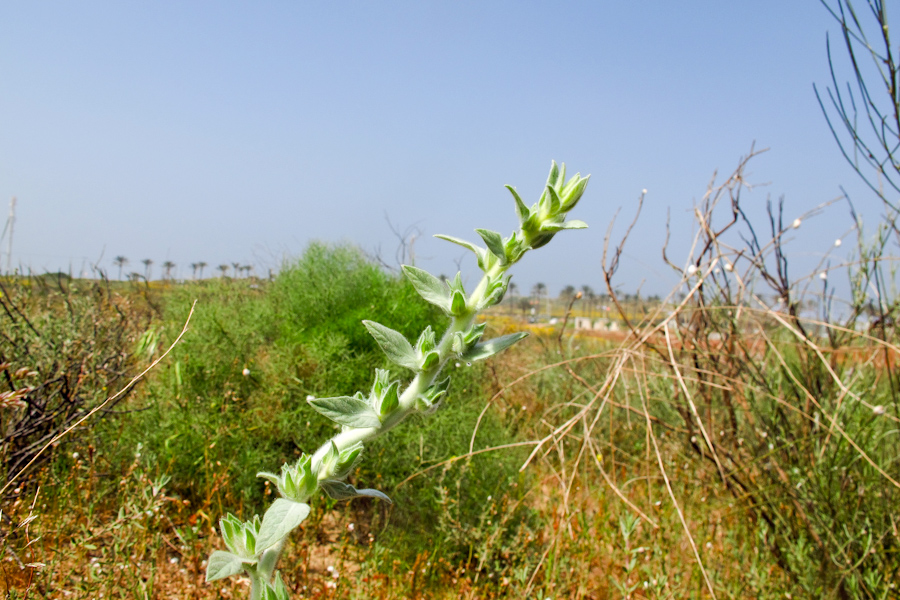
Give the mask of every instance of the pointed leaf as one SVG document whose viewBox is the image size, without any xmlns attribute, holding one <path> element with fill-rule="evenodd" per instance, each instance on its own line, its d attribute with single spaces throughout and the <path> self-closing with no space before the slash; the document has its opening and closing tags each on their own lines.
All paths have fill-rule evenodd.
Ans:
<svg viewBox="0 0 900 600">
<path fill-rule="evenodd" d="M 434 235 L 434 237 L 445 240 L 450 242 L 461 246 L 470 250 L 476 254 L 476 256 L 480 256 L 480 251 L 484 251 L 481 248 L 467 241 L 454 237 L 441 234 Z"/>
<path fill-rule="evenodd" d="M 559 212 L 561 205 L 561 201 L 556 191 L 553 187 L 549 186 L 548 185 L 547 190 L 549 194 L 550 208 L 550 214 L 555 215 Z"/>
<path fill-rule="evenodd" d="M 556 232 L 565 229 L 584 229 L 589 226 L 584 222 L 579 220 L 571 220 L 561 223 L 544 223 L 541 227 L 541 231 Z"/>
<path fill-rule="evenodd" d="M 490 230 L 482 229 L 476 229 L 475 231 L 481 236 L 488 248 L 496 257 L 500 259 L 502 265 L 506 263 L 506 256 L 504 244 L 501 234 Z"/>
<path fill-rule="evenodd" d="M 308 400 L 309 404 L 319 413 L 339 424 L 357 428 L 379 427 L 381 423 L 377 415 L 367 401 L 352 397 L 343 396 L 330 398 L 313 398 Z"/>
<path fill-rule="evenodd" d="M 381 348 L 390 361 L 401 366 L 414 370 L 418 368 L 418 361 L 415 353 L 411 345 L 402 334 L 381 324 L 372 321 L 364 320 L 363 323 Z"/>
<path fill-rule="evenodd" d="M 471 361 L 476 361 L 485 359 L 504 350 L 514 344 L 528 335 L 528 332 L 520 332 L 493 339 L 477 344 L 468 352 L 462 358 Z"/>
<path fill-rule="evenodd" d="M 519 219 L 520 225 L 526 221 L 530 215 L 530 212 L 528 208 L 524 203 L 514 187 L 507 185 L 505 186 L 515 198 L 517 215 Z"/>
<path fill-rule="evenodd" d="M 310 511 L 309 505 L 282 498 L 275 500 L 271 507 L 266 511 L 260 528 L 257 546 L 258 550 L 268 549 L 286 536 L 308 516 Z"/>
<path fill-rule="evenodd" d="M 555 186 L 559 178 L 559 167 L 554 159 L 551 164 L 551 169 L 547 181 L 546 186 Z"/>
<path fill-rule="evenodd" d="M 390 498 L 382 492 L 372 489 L 357 489 L 353 486 L 344 482 L 333 480 L 325 480 L 320 483 L 320 487 L 332 498 L 336 500 L 343 500 L 361 496 L 378 498 L 392 504 Z"/>
<path fill-rule="evenodd" d="M 244 563 L 241 558 L 229 552 L 217 550 L 212 553 L 208 561 L 206 573 L 206 581 L 209 582 L 224 578 L 239 573 L 243 568 Z"/>
<path fill-rule="evenodd" d="M 404 265 L 402 268 L 403 272 L 409 280 L 420 296 L 428 302 L 446 311 L 449 310 L 450 304 L 449 294 L 447 288 L 442 281 L 424 270 L 411 266 Z"/>
</svg>

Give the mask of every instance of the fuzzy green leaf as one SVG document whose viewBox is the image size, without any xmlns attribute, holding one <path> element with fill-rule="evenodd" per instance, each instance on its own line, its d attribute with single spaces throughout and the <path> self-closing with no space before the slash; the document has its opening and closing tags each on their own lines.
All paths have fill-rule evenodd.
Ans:
<svg viewBox="0 0 900 600">
<path fill-rule="evenodd" d="M 433 237 L 435 237 L 459 245 L 470 250 L 478 256 L 480 256 L 483 251 L 483 249 L 479 247 L 474 244 L 462 239 L 442 234 L 438 234 Z"/>
<path fill-rule="evenodd" d="M 278 498 L 266 512 L 261 525 L 257 545 L 257 549 L 268 549 L 286 536 L 306 519 L 310 511 L 310 506 L 304 503 L 295 502 L 284 498 Z"/>
<path fill-rule="evenodd" d="M 380 420 L 368 402 L 354 397 L 343 396 L 328 398 L 313 398 L 308 400 L 309 404 L 319 413 L 339 424 L 357 428 L 376 427 L 380 426 Z"/>
<path fill-rule="evenodd" d="M 496 257 L 500 259 L 502 265 L 506 263 L 506 255 L 503 240 L 501 234 L 490 230 L 482 229 L 476 229 L 475 231 L 481 236 L 488 248 Z"/>
<path fill-rule="evenodd" d="M 341 481 L 333 480 L 325 480 L 320 483 L 320 487 L 332 498 L 336 500 L 343 500 L 361 496 L 378 498 L 392 504 L 391 500 L 385 493 L 372 489 L 357 489 L 352 485 Z"/>
<path fill-rule="evenodd" d="M 507 185 L 505 186 L 513 196 L 516 204 L 516 210 L 520 225 L 526 221 L 530 215 L 530 211 L 524 203 L 514 187 Z"/>
<path fill-rule="evenodd" d="M 584 229 L 589 226 L 584 222 L 579 220 L 571 220 L 561 223 L 544 223 L 541 227 L 541 231 L 554 232 L 566 229 Z"/>
<path fill-rule="evenodd" d="M 241 558 L 229 552 L 217 550 L 211 554 L 208 563 L 206 573 L 206 581 L 209 582 L 231 576 L 237 574 L 242 570 L 244 563 Z"/>
<path fill-rule="evenodd" d="M 426 271 L 412 266 L 403 265 L 402 268 L 404 274 L 416 290 L 419 295 L 428 302 L 448 312 L 451 305 L 448 290 L 446 286 L 443 282 Z"/>
<path fill-rule="evenodd" d="M 372 321 L 364 320 L 363 323 L 381 348 L 390 361 L 401 366 L 414 370 L 418 369 L 418 362 L 416 354 L 413 348 L 406 338 L 400 333 L 383 325 Z"/>
<path fill-rule="evenodd" d="M 504 350 L 514 344 L 528 335 L 528 332 L 520 332 L 493 339 L 477 344 L 462 357 L 466 360 L 471 361 L 476 361 L 485 359 Z"/>
</svg>

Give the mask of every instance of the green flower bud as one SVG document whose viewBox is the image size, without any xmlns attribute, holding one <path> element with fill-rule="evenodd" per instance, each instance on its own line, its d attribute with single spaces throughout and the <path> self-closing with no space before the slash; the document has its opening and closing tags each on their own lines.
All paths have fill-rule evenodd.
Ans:
<svg viewBox="0 0 900 600">
<path fill-rule="evenodd" d="M 261 471 L 257 476 L 264 478 L 275 484 L 281 496 L 292 501 L 303 503 L 316 491 L 318 479 L 312 468 L 311 457 L 304 453 L 294 465 L 284 464 L 279 475 Z"/>
<path fill-rule="evenodd" d="M 220 520 L 220 529 L 226 545 L 231 553 L 245 561 L 256 561 L 256 542 L 261 524 L 259 516 L 255 516 L 251 521 L 243 522 L 234 515 L 230 513 Z"/>
<path fill-rule="evenodd" d="M 343 450 L 339 450 L 332 440 L 329 449 L 322 461 L 322 466 L 319 471 L 319 479 L 340 480 L 347 476 L 357 462 L 363 449 L 363 442 L 358 442 Z"/>
</svg>

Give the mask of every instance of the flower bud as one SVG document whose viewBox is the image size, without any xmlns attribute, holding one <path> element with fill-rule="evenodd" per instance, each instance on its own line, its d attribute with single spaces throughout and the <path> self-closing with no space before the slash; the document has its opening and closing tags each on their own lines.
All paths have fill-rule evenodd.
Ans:
<svg viewBox="0 0 900 600">
<path fill-rule="evenodd" d="M 226 545 L 231 553 L 244 560 L 256 560 L 256 542 L 261 524 L 258 514 L 251 521 L 243 522 L 234 515 L 230 513 L 220 520 L 220 529 Z"/>
<path fill-rule="evenodd" d="M 304 453 L 294 465 L 284 464 L 279 475 L 266 472 L 257 473 L 257 476 L 264 478 L 275 484 L 281 496 L 287 499 L 300 503 L 304 502 L 315 492 L 318 479 L 312 469 L 311 457 Z"/>
</svg>

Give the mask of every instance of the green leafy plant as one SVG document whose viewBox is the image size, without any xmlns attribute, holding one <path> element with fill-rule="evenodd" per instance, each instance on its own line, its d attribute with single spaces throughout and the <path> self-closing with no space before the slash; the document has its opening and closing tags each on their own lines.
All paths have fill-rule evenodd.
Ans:
<svg viewBox="0 0 900 600">
<path fill-rule="evenodd" d="M 498 232 L 476 229 L 486 247 L 448 236 L 436 236 L 471 250 L 484 274 L 474 291 L 467 294 L 460 274 L 447 283 L 421 269 L 405 265 L 402 271 L 421 297 L 450 316 L 450 323 L 440 339 L 429 325 L 413 344 L 400 332 L 373 321 L 362 322 L 390 362 L 415 374 L 404 389 L 388 370 L 377 369 L 370 392 L 326 398 L 309 398 L 310 406 L 339 425 L 342 430 L 311 455 L 303 454 L 297 462 L 284 465 L 280 473 L 258 473 L 276 487 L 280 496 L 260 519 L 257 515 L 245 523 L 230 513 L 219 524 L 227 550 L 215 550 L 208 561 L 207 582 L 244 572 L 251 579 L 251 600 L 286 600 L 289 593 L 275 567 L 289 533 L 306 519 L 310 512 L 309 499 L 320 489 L 337 501 L 364 495 L 391 502 L 383 492 L 372 489 L 358 489 L 345 480 L 361 458 L 365 443 L 395 427 L 412 414 L 435 411 L 449 390 L 450 377 L 439 377 L 447 362 L 484 360 L 522 339 L 527 333 L 516 333 L 489 340 L 482 340 L 486 325 L 475 321 L 481 311 L 502 301 L 511 279 L 505 272 L 529 250 L 546 245 L 560 230 L 586 228 L 585 222 L 565 219 L 583 195 L 589 179 L 578 174 L 565 181 L 565 166 L 553 162 L 544 192 L 537 203 L 528 208 L 513 187 L 507 186 L 515 200 L 520 228 L 505 239 Z"/>
</svg>

